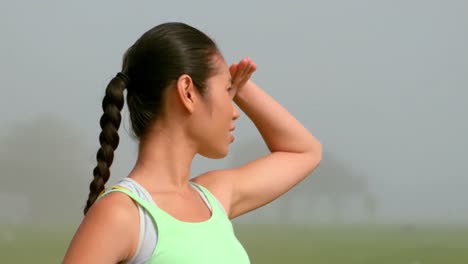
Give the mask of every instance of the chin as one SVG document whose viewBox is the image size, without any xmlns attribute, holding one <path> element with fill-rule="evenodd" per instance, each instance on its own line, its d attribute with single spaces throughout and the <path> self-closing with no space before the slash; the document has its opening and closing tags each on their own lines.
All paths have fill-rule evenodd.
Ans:
<svg viewBox="0 0 468 264">
<path fill-rule="evenodd" d="M 222 153 L 216 153 L 218 154 L 214 155 L 211 157 L 209 158 L 216 159 L 222 159 L 226 157 L 228 153 L 227 151 Z"/>
<path fill-rule="evenodd" d="M 227 147 L 226 149 L 214 151 L 207 153 L 198 153 L 201 155 L 207 158 L 214 159 L 221 159 L 225 158 L 228 154 L 229 150 Z"/>
</svg>

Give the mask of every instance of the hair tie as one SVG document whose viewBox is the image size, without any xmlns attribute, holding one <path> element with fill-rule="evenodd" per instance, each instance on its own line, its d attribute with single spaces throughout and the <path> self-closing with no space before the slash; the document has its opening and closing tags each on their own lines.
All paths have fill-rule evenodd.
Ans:
<svg viewBox="0 0 468 264">
<path fill-rule="evenodd" d="M 121 79 L 125 84 L 125 88 L 127 86 L 129 82 L 129 77 L 124 73 L 121 72 L 117 73 L 116 77 Z"/>
</svg>

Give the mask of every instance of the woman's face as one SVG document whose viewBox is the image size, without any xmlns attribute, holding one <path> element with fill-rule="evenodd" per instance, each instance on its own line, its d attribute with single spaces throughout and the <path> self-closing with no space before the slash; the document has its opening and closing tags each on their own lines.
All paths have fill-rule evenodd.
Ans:
<svg viewBox="0 0 468 264">
<path fill-rule="evenodd" d="M 214 158 L 222 158 L 227 155 L 229 148 L 229 144 L 234 141 L 234 137 L 232 133 L 235 121 L 239 116 L 238 108 L 234 106 L 233 99 L 235 95 L 235 89 L 231 87 L 231 75 L 227 66 L 224 60 L 221 56 L 216 56 L 215 61 L 218 73 L 207 80 L 207 88 L 204 95 L 204 114 L 200 124 L 203 128 L 203 133 L 200 139 L 199 153 L 205 157 Z"/>
</svg>

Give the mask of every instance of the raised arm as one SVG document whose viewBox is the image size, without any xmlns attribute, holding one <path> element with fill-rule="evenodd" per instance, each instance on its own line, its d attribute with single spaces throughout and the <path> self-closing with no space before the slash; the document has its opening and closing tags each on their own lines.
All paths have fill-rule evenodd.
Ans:
<svg viewBox="0 0 468 264">
<path fill-rule="evenodd" d="M 238 64 L 231 65 L 231 73 L 233 77 L 233 82 L 238 79 L 238 91 L 233 101 L 242 109 L 255 125 L 272 153 L 237 168 L 209 172 L 198 177 L 197 182 L 204 184 L 218 196 L 228 212 L 230 219 L 238 216 L 269 203 L 289 190 L 301 181 L 317 167 L 321 159 L 322 149 L 320 142 L 297 120 L 282 106 L 253 82 L 249 80 L 251 72 L 255 71 L 255 64 L 248 59 L 244 59 Z"/>
</svg>

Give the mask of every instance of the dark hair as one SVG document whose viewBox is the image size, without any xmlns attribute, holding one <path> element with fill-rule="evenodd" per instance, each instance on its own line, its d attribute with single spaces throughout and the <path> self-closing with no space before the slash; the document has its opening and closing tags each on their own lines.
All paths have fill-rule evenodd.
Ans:
<svg viewBox="0 0 468 264">
<path fill-rule="evenodd" d="M 162 112 L 164 95 L 167 88 L 183 74 L 188 74 L 199 91 L 203 95 L 206 89 L 206 80 L 215 74 L 214 56 L 220 53 L 214 41 L 201 31 L 186 24 L 173 22 L 159 25 L 144 33 L 126 52 L 123 59 L 122 71 L 113 78 L 107 86 L 102 106 L 104 112 L 100 120 L 102 131 L 99 136 L 101 146 L 97 153 L 97 164 L 93 172 L 94 178 L 90 185 L 90 193 L 84 211 L 86 213 L 104 189 L 110 175 L 110 167 L 113 161 L 114 152 L 119 143 L 118 129 L 121 121 L 121 116 L 120 112 L 124 103 L 124 89 L 127 88 L 127 105 L 129 110 L 132 130 L 135 137 L 141 139 L 148 131 L 150 126 Z"/>
</svg>

